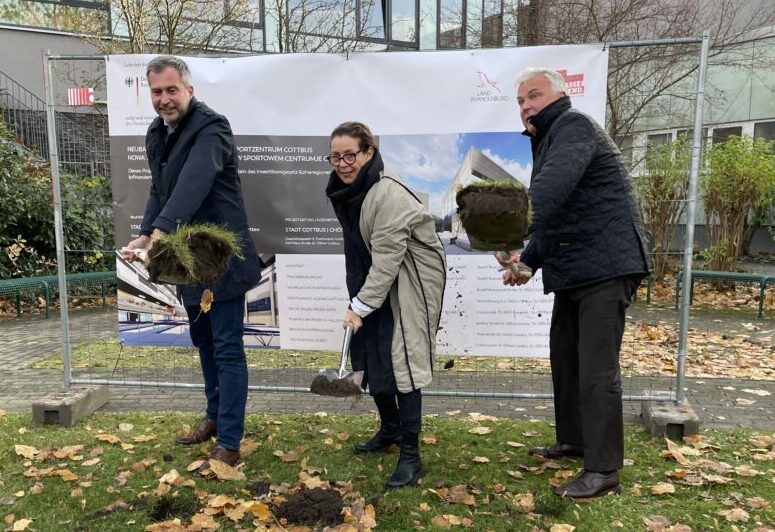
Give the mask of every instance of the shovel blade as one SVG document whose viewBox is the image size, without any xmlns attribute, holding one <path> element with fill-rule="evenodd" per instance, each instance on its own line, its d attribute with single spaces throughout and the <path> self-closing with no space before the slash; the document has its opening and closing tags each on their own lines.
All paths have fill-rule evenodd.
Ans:
<svg viewBox="0 0 775 532">
<path fill-rule="evenodd" d="M 361 385 L 363 378 L 363 371 L 347 373 L 343 377 L 339 377 L 338 371 L 334 370 L 321 370 L 318 375 L 312 382 L 310 388 L 310 392 L 320 395 L 340 397 L 356 396 L 362 393 Z"/>
</svg>

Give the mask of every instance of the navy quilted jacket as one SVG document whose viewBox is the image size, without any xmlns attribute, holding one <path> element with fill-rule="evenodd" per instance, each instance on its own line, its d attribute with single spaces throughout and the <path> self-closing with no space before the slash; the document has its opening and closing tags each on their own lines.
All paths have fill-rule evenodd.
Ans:
<svg viewBox="0 0 775 532">
<path fill-rule="evenodd" d="M 532 138 L 533 166 L 529 191 L 533 213 L 530 241 L 520 259 L 535 270 L 542 268 L 545 293 L 578 287 L 621 276 L 643 277 L 649 273 L 648 253 L 642 237 L 642 225 L 629 179 L 620 152 L 612 140 L 592 118 L 572 108 L 568 97 L 563 97 L 546 107 L 531 120 L 538 134 Z"/>
</svg>

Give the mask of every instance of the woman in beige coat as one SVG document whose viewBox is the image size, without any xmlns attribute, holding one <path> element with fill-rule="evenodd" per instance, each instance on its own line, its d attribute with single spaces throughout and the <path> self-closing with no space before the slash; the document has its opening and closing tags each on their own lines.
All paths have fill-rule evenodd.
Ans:
<svg viewBox="0 0 775 532">
<path fill-rule="evenodd" d="M 343 230 L 347 285 L 351 303 L 345 314 L 343 326 L 353 326 L 354 334 L 350 348 L 353 370 L 364 371 L 364 385 L 368 385 L 380 415 L 380 429 L 370 441 L 356 445 L 355 452 L 383 452 L 396 443 L 401 448 L 397 468 L 386 484 L 391 488 L 413 485 L 425 474 L 420 461 L 418 442 L 421 425 L 421 389 L 432 382 L 436 336 L 440 316 L 446 271 L 445 255 L 432 218 L 420 200 L 392 172 L 386 171 L 374 137 L 366 125 L 356 122 L 346 122 L 335 128 L 330 137 L 330 152 L 327 158 L 333 168 L 326 191 Z"/>
</svg>

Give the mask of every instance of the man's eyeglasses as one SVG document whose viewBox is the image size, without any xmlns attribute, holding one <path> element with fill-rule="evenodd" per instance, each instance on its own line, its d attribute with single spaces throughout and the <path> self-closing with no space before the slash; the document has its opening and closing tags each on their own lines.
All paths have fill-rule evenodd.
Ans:
<svg viewBox="0 0 775 532">
<path fill-rule="evenodd" d="M 363 150 L 359 150 L 357 151 L 344 153 L 340 155 L 334 154 L 328 154 L 325 158 L 332 166 L 336 166 L 343 160 L 346 164 L 350 165 L 354 163 L 356 159 L 357 154 Z"/>
</svg>

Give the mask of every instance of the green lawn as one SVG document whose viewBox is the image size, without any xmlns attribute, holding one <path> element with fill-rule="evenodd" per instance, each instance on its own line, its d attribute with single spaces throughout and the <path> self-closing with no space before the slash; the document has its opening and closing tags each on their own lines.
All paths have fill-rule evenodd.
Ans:
<svg viewBox="0 0 775 532">
<path fill-rule="evenodd" d="M 573 474 L 580 462 L 569 460 L 543 464 L 528 456 L 524 447 L 553 440 L 553 428 L 545 422 L 479 419 L 475 416 L 427 417 L 424 422 L 423 461 L 429 472 L 420 487 L 387 492 L 382 486 L 396 464 L 397 454 L 354 455 L 351 446 L 369 435 L 377 425 L 373 416 L 249 415 L 246 439 L 257 448 L 243 460 L 244 480 L 219 481 L 199 478 L 186 471 L 189 464 L 201 456 L 201 448 L 176 447 L 171 441 L 182 424 L 196 422 L 194 416 L 178 414 L 95 414 L 71 429 L 32 425 L 30 416 L 0 413 L 0 514 L 9 530 L 68 531 L 142 530 L 156 522 L 179 518 L 180 528 L 158 525 L 149 530 L 183 530 L 192 522 L 214 522 L 223 530 L 303 530 L 278 520 L 271 512 L 302 487 L 338 488 L 351 515 L 351 530 L 366 529 L 369 508 L 373 508 L 378 531 L 461 529 L 502 531 L 571 530 L 558 525 L 570 525 L 581 531 L 624 530 L 688 530 L 734 530 L 764 530 L 775 525 L 775 435 L 743 431 L 704 431 L 699 442 L 678 442 L 670 458 L 665 439 L 653 439 L 640 427 L 627 427 L 623 494 L 585 502 L 561 499 L 549 493 L 550 484 Z M 188 530 L 213 530 L 202 525 Z"/>
</svg>

